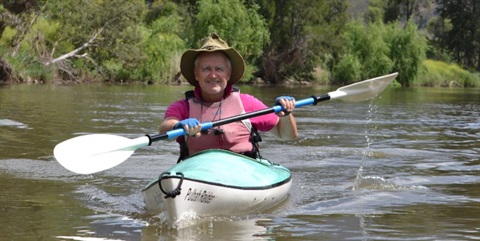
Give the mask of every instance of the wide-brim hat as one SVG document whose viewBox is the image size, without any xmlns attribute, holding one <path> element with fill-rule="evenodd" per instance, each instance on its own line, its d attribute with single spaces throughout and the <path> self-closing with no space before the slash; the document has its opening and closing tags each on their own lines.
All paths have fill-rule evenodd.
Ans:
<svg viewBox="0 0 480 241">
<path fill-rule="evenodd" d="M 231 76 L 229 82 L 232 85 L 239 81 L 242 77 L 244 73 L 245 69 L 245 65 L 244 60 L 240 54 L 233 48 L 229 47 L 227 43 L 224 40 L 220 39 L 218 35 L 213 32 L 211 35 L 201 40 L 201 45 L 203 46 L 199 49 L 189 49 L 182 55 L 181 60 L 180 66 L 182 74 L 191 85 L 195 86 L 199 83 L 195 79 L 194 71 L 194 67 L 195 61 L 198 55 L 202 52 L 210 52 L 221 51 L 225 53 L 228 57 L 230 59 L 232 71 Z"/>
</svg>

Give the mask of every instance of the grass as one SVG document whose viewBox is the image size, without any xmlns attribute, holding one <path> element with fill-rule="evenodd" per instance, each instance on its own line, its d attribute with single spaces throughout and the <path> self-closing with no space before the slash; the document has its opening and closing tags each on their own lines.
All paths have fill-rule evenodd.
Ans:
<svg viewBox="0 0 480 241">
<path fill-rule="evenodd" d="M 413 84 L 417 86 L 442 87 L 459 87 L 476 88 L 480 88 L 480 73 L 473 73 L 468 71 L 461 68 L 457 65 L 435 60 L 427 60 L 423 62 L 425 66 L 425 71 L 419 75 L 417 79 Z"/>
</svg>

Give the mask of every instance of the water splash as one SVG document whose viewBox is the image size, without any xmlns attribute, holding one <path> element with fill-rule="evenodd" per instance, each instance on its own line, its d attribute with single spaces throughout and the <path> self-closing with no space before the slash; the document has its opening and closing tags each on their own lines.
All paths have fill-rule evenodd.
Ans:
<svg viewBox="0 0 480 241">
<path fill-rule="evenodd" d="M 360 189 L 361 189 L 361 184 L 364 168 L 365 165 L 372 153 L 372 151 L 370 148 L 374 141 L 370 136 L 376 137 L 377 127 L 377 117 L 378 105 L 374 104 L 372 99 L 369 104 L 369 108 L 367 117 L 367 121 L 365 125 L 365 134 L 366 144 L 365 148 L 362 153 L 362 159 L 356 178 L 354 182 L 353 189 L 354 191 Z"/>
</svg>

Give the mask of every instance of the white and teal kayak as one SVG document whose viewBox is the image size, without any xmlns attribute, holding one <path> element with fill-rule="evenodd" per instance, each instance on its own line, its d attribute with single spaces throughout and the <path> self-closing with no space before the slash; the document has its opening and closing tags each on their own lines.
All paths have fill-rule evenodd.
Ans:
<svg viewBox="0 0 480 241">
<path fill-rule="evenodd" d="M 228 151 L 214 149 L 216 150 L 207 150 L 196 154 L 175 165 L 147 185 L 143 190 L 144 201 L 148 210 L 166 212 L 169 221 L 175 222 L 187 217 L 233 216 L 258 213 L 272 208 L 286 199 L 291 185 L 291 173 L 287 168 L 263 159 L 254 159 Z"/>
</svg>

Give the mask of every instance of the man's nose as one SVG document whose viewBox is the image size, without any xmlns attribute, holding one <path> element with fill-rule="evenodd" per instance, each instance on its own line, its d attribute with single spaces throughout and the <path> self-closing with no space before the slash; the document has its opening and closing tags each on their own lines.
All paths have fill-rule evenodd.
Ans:
<svg viewBox="0 0 480 241">
<path fill-rule="evenodd" d="M 212 70 L 209 75 L 210 78 L 217 78 L 218 77 L 218 73 L 214 70 Z"/>
</svg>

